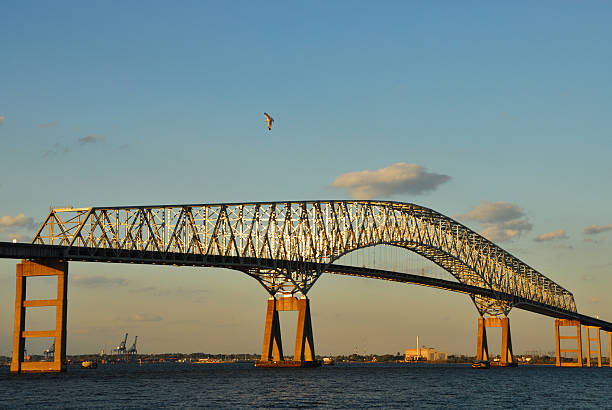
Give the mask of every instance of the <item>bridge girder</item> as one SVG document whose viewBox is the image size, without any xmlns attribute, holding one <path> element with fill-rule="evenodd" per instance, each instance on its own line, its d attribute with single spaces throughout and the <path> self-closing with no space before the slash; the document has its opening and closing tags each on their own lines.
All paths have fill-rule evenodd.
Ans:
<svg viewBox="0 0 612 410">
<path fill-rule="evenodd" d="M 365 247 L 386 244 L 411 250 L 433 261 L 453 275 L 459 282 L 482 287 L 574 312 L 576 307 L 571 293 L 490 241 L 456 221 L 433 210 L 409 203 L 377 201 L 301 201 L 287 202 L 115 207 L 52 209 L 31 243 L 69 246 L 68 255 L 82 247 L 156 252 L 160 254 L 177 253 L 206 256 L 224 256 L 284 261 L 283 267 L 264 265 L 241 270 L 258 280 L 271 295 L 301 293 L 305 295 L 324 271 L 307 268 L 308 263 L 329 264 L 346 254 Z M 471 295 L 481 315 L 507 315 L 513 304 L 497 299 Z"/>
</svg>

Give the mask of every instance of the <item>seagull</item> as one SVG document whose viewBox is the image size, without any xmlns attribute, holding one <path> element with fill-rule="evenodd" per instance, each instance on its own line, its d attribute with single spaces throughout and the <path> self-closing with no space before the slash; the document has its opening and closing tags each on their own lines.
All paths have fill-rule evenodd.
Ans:
<svg viewBox="0 0 612 410">
<path fill-rule="evenodd" d="M 272 122 L 273 124 L 274 120 L 268 113 L 264 112 L 264 116 L 266 117 L 266 121 L 268 125 L 268 129 L 271 130 Z"/>
</svg>

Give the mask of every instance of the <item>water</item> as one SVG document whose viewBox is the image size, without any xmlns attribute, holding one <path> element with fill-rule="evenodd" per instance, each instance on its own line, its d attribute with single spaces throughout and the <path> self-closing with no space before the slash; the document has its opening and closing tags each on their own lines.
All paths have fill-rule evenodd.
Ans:
<svg viewBox="0 0 612 410">
<path fill-rule="evenodd" d="M 522 366 L 518 368 L 476 370 L 467 365 L 364 364 L 339 365 L 314 369 L 257 369 L 246 363 L 225 364 L 164 364 L 99 366 L 95 371 L 70 366 L 68 373 L 11 375 L 6 367 L 0 369 L 0 408 L 198 408 L 242 408 L 247 407 L 270 408 L 448 408 L 611 408 L 610 396 L 612 392 L 612 368 L 557 368 L 549 366 Z"/>
</svg>

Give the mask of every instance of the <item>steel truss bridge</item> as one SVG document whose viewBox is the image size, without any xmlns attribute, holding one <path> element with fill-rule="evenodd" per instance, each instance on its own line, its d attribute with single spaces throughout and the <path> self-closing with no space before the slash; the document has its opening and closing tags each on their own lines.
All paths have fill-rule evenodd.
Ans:
<svg viewBox="0 0 612 410">
<path fill-rule="evenodd" d="M 362 248 L 384 244 L 407 249 L 423 256 L 445 269 L 461 284 L 490 290 L 491 296 L 476 294 L 471 296 L 481 315 L 506 315 L 516 303 L 545 306 L 554 311 L 576 312 L 573 294 L 480 235 L 450 218 L 430 209 L 407 203 L 372 201 L 304 201 L 287 202 L 120 207 L 69 208 L 51 210 L 31 243 L 65 246 L 67 259 L 124 259 L 128 252 L 130 261 L 145 263 L 165 263 L 228 267 L 242 271 L 259 281 L 270 294 L 306 294 L 324 272 L 343 255 Z"/>
<path fill-rule="evenodd" d="M 469 294 L 481 317 L 503 318 L 515 307 L 566 320 L 572 320 L 612 332 L 612 323 L 578 314 L 572 293 L 490 241 L 458 222 L 431 209 L 409 203 L 355 200 L 351 201 L 299 201 L 147 206 L 72 208 L 52 209 L 37 232 L 31 244 L 0 244 L 0 257 L 42 260 L 134 263 L 185 266 L 219 267 L 239 270 L 256 279 L 268 292 L 273 300 L 280 296 L 291 296 L 303 299 L 324 272 L 427 285 Z M 339 264 L 338 259 L 354 251 L 380 245 L 390 245 L 414 252 L 433 262 L 452 275 L 453 281 L 376 269 Z M 264 342 L 264 358 L 268 335 L 270 356 L 276 341 L 274 312 L 285 309 L 298 310 L 297 303 L 269 307 L 270 329 L 267 320 Z M 305 315 L 308 328 L 310 321 L 309 305 L 300 305 Z"/>
</svg>

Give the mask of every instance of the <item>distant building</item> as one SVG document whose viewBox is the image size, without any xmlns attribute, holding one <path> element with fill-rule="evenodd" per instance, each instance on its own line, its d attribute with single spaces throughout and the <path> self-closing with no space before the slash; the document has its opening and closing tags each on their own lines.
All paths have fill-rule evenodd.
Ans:
<svg viewBox="0 0 612 410">
<path fill-rule="evenodd" d="M 405 349 L 405 361 L 436 361 L 447 360 L 447 352 L 438 351 L 434 348 L 422 347 L 419 344 L 419 338 L 417 335 L 417 345 L 416 349 Z"/>
<path fill-rule="evenodd" d="M 434 361 L 447 360 L 447 352 L 437 351 L 436 349 L 427 347 L 420 347 L 416 349 L 405 349 L 405 361 Z"/>
</svg>

